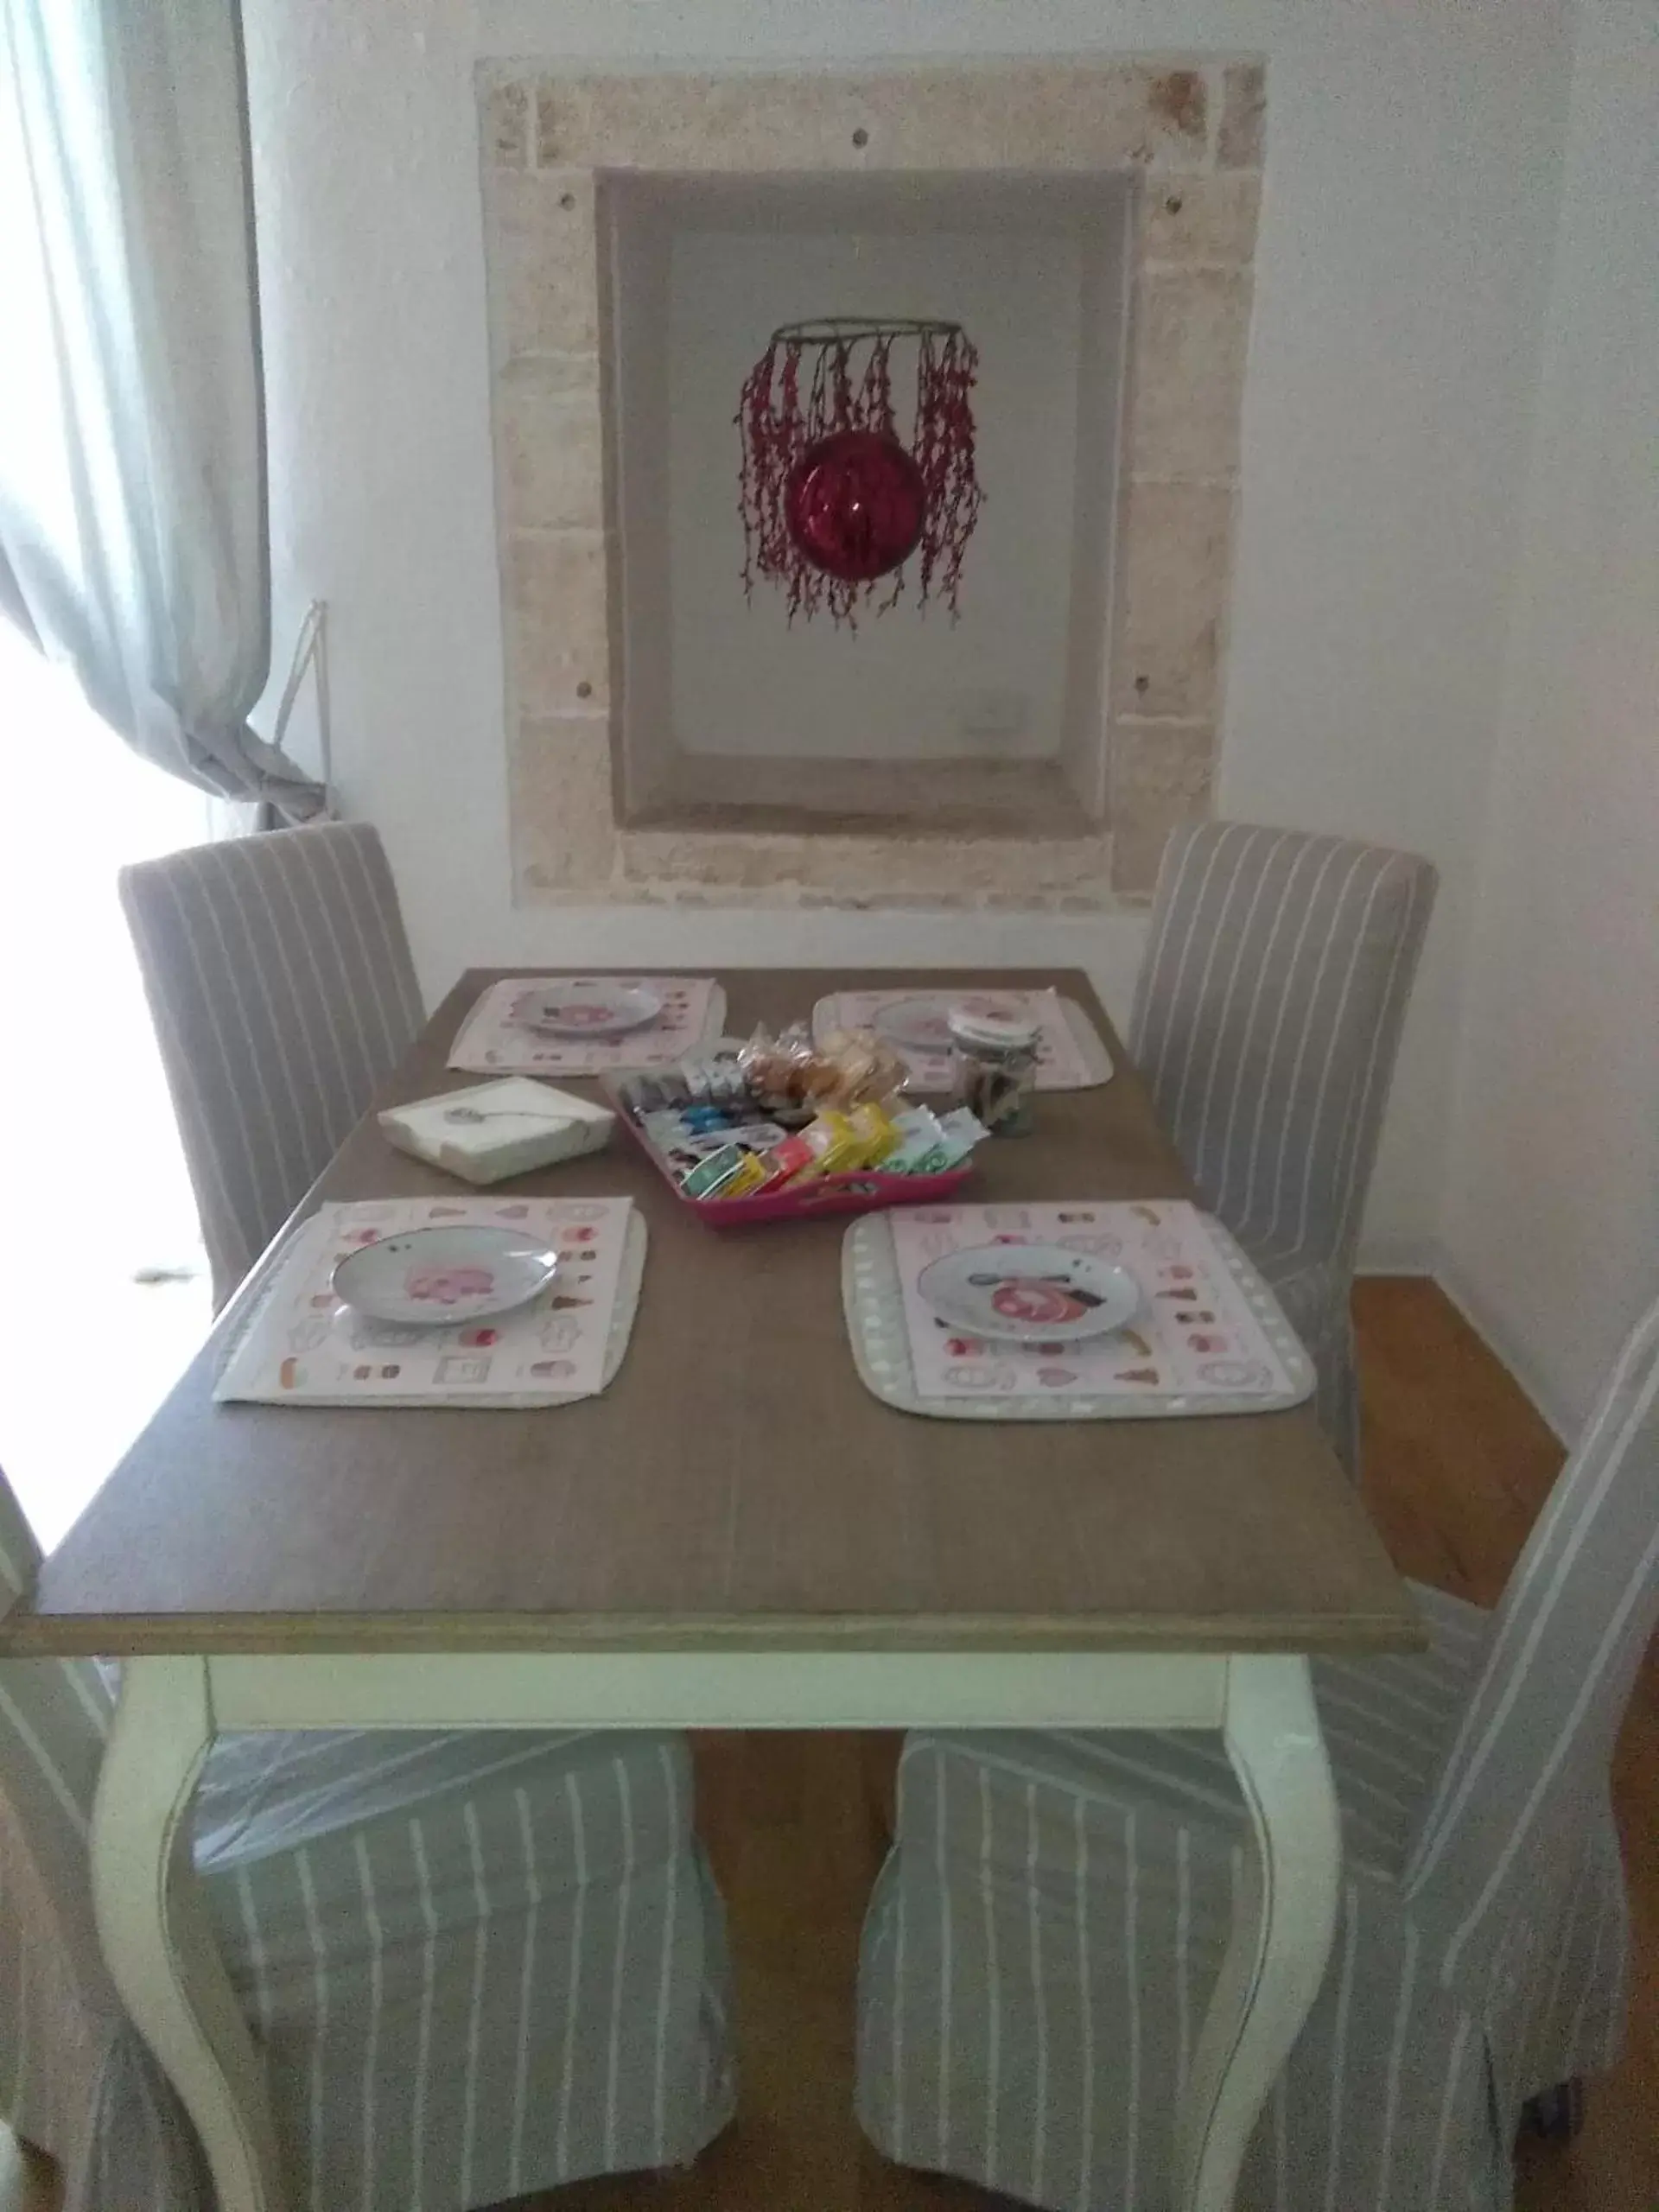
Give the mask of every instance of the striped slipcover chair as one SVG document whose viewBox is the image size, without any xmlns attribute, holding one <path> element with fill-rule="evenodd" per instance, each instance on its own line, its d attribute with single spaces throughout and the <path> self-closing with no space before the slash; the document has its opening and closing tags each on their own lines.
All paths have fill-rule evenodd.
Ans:
<svg viewBox="0 0 1659 2212">
<path fill-rule="evenodd" d="M 1358 1425 L 1350 1308 L 1355 1249 L 1403 1016 L 1438 879 L 1431 865 L 1411 854 L 1298 831 L 1219 822 L 1178 829 L 1163 855 L 1129 1028 L 1129 1047 L 1205 1205 L 1221 1218 L 1267 1277 L 1318 1367 L 1318 1414 L 1350 1472 L 1357 1474 Z"/>
<path fill-rule="evenodd" d="M 1342 1809 L 1346 1872 L 1325 1983 L 1255 2133 L 1238 2192 L 1241 2212 L 1501 2212 L 1511 2204 L 1511 2146 L 1525 2102 L 1615 2061 L 1623 2034 L 1628 1948 L 1625 1888 L 1608 1791 L 1611 1751 L 1659 1605 L 1659 1306 L 1637 1326 L 1494 1612 L 1418 1587 L 1433 1649 L 1426 1655 L 1314 1663 L 1314 1681 Z M 871 2139 L 893 2159 L 967 2177 L 1060 2212 L 1157 2212 L 1169 2202 L 1174 2109 L 1227 1938 L 1243 1853 L 1251 1847 L 1243 1802 L 1218 1740 L 1199 1734 L 912 1734 L 901 1763 L 896 1840 L 868 1916 L 861 1960 L 857 2109 Z"/>
<path fill-rule="evenodd" d="M 588 2174 L 688 2163 L 731 2114 L 727 1967 L 721 1905 L 693 1833 L 689 1747 L 677 1735 L 495 1732 L 227 1736 L 209 1757 L 195 1806 L 194 1857 L 228 1970 L 262 2050 L 291 2212 L 463 2212 Z M 61 2166 L 67 2212 L 212 2212 L 213 2198 L 191 2126 L 126 2017 L 103 1964 L 92 1913 L 87 1825 L 112 1705 L 102 1673 L 90 1662 L 0 1660 L 0 2118 Z M 0 1613 L 31 1582 L 39 1555 L 7 1485 L 0 1478 Z"/>
<path fill-rule="evenodd" d="M 367 824 L 333 823 L 228 840 L 137 864 L 122 871 L 119 889 L 145 984 L 211 1263 L 216 1307 L 225 1303 L 405 1053 L 424 1017 L 392 876 L 378 833 Z"/>
</svg>

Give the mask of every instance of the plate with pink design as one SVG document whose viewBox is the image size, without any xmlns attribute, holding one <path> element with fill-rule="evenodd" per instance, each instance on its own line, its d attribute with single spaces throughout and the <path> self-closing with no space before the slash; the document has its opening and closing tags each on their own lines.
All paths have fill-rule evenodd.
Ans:
<svg viewBox="0 0 1659 2212">
<path fill-rule="evenodd" d="M 945 1054 L 952 1050 L 953 1039 L 949 1022 L 950 1013 L 957 1007 L 982 1016 L 1019 1019 L 1020 1009 L 1019 1003 L 988 994 L 959 995 L 931 993 L 893 1001 L 875 1009 L 871 1024 L 883 1039 L 902 1049 Z"/>
<path fill-rule="evenodd" d="M 916 1280 L 916 1291 L 945 1322 L 975 1338 L 1024 1344 L 1065 1344 L 1122 1328 L 1134 1319 L 1141 1304 L 1141 1288 L 1128 1270 L 1094 1255 L 1065 1246 L 1011 1240 L 952 1250 L 924 1268 Z"/>
<path fill-rule="evenodd" d="M 513 1005 L 512 1018 L 515 1024 L 542 1035 L 601 1042 L 632 1033 L 658 1021 L 664 1012 L 663 1001 L 650 988 L 600 979 L 569 978 L 555 980 L 526 991 Z"/>
<path fill-rule="evenodd" d="M 559 1265 L 558 1251 L 533 1235 L 500 1225 L 432 1226 L 381 1238 L 341 1258 L 333 1271 L 330 1287 L 340 1300 L 373 1320 L 405 1326 L 446 1326 L 471 1322 L 514 1310 L 530 1302 L 553 1281 Z"/>
</svg>

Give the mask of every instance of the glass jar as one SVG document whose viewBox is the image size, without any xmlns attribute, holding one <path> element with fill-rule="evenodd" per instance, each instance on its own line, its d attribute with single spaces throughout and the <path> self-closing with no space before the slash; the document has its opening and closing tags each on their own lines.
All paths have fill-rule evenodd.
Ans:
<svg viewBox="0 0 1659 2212">
<path fill-rule="evenodd" d="M 1038 1026 L 1029 1020 L 955 1007 L 947 1011 L 947 1024 L 953 1044 L 957 1096 L 993 1135 L 1022 1135 L 1033 1128 Z"/>
</svg>

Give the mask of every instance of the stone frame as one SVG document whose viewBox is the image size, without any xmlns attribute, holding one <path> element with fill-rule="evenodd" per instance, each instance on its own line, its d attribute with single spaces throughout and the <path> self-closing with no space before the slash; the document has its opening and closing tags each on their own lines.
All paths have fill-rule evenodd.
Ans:
<svg viewBox="0 0 1659 2212">
<path fill-rule="evenodd" d="M 484 64 L 479 78 L 504 630 L 513 892 L 518 904 L 741 903 L 1109 911 L 1145 900 L 1169 829 L 1209 810 L 1222 705 L 1228 594 L 1238 498 L 1239 436 L 1265 124 L 1265 72 L 1259 61 L 1176 60 L 721 75 L 586 75 L 524 62 Z M 607 499 L 603 287 L 595 202 L 599 172 L 954 171 L 976 169 L 1140 173 L 1117 531 L 1104 696 L 1109 752 L 1107 818 L 1054 835 L 797 832 L 741 826 L 636 828 L 618 818 L 612 715 L 620 691 L 620 625 L 610 620 L 619 550 Z"/>
</svg>

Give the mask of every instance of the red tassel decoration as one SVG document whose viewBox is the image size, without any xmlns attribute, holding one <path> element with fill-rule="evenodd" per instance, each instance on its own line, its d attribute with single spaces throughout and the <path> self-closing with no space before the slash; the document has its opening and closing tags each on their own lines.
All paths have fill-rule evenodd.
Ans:
<svg viewBox="0 0 1659 2212">
<path fill-rule="evenodd" d="M 744 587 L 751 596 L 758 577 L 785 588 L 790 618 L 827 608 L 835 620 L 856 627 L 856 609 L 873 600 L 877 580 L 891 574 L 893 583 L 875 603 L 878 613 L 895 606 L 905 587 L 904 564 L 916 554 L 918 605 L 938 593 L 956 619 L 962 559 L 983 500 L 975 470 L 975 427 L 970 398 L 977 368 L 977 352 L 959 325 L 945 321 L 832 319 L 780 327 L 744 385 L 738 417 L 742 448 L 739 503 L 745 531 Z M 893 395 L 893 351 L 915 346 L 916 389 L 903 435 Z"/>
</svg>

